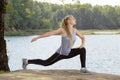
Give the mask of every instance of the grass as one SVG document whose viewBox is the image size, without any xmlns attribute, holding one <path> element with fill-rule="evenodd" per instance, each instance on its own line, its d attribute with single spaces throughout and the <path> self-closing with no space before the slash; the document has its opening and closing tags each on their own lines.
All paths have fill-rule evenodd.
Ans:
<svg viewBox="0 0 120 80">
<path fill-rule="evenodd" d="M 22 36 L 35 35 L 43 34 L 44 33 L 49 31 L 51 30 L 46 29 L 43 29 L 39 30 L 27 30 L 21 31 L 23 30 L 15 31 L 5 31 L 5 36 Z"/>
<path fill-rule="evenodd" d="M 4 73 L 4 71 L 0 71 L 0 74 Z"/>
<path fill-rule="evenodd" d="M 102 30 L 93 29 L 89 30 L 80 30 L 81 33 L 89 35 L 90 34 L 94 34 L 94 32 L 117 32 L 117 34 L 120 34 L 120 29 L 115 29 L 117 30 L 113 29 L 115 30 Z"/>
<path fill-rule="evenodd" d="M 0 74 L 7 73 L 4 71 L 0 71 Z"/>
<path fill-rule="evenodd" d="M 21 31 L 23 30 L 15 31 L 5 31 L 5 36 L 24 36 L 33 35 L 37 35 L 42 34 L 46 32 L 50 31 L 52 30 L 46 29 L 42 29 L 40 30 L 29 30 Z M 80 30 L 81 33 L 86 35 L 90 35 L 95 33 L 93 32 L 117 32 L 117 34 L 120 34 L 120 29 L 114 30 L 98 30 L 92 29 L 90 30 Z"/>
<path fill-rule="evenodd" d="M 6 71 L 0 70 L 0 74 L 7 73 L 9 73 L 9 71 Z"/>
</svg>

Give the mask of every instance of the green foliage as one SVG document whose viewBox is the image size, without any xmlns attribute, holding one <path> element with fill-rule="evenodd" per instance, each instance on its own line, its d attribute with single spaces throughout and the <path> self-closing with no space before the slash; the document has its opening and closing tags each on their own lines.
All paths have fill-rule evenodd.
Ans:
<svg viewBox="0 0 120 80">
<path fill-rule="evenodd" d="M 93 6 L 89 4 L 80 4 L 79 0 L 74 5 L 72 4 L 59 5 L 55 4 L 46 3 L 42 3 L 31 0 L 8 0 L 7 11 L 5 19 L 5 30 L 7 31 L 11 30 L 12 31 L 27 30 L 46 29 L 55 29 L 59 27 L 60 22 L 64 16 L 71 14 L 74 15 L 77 20 L 77 25 L 75 26 L 79 29 L 120 29 L 120 6 L 118 6 L 112 7 L 107 5 L 105 6 L 97 6 L 99 5 Z M 64 4 L 64 0 L 60 0 L 63 2 Z"/>
</svg>

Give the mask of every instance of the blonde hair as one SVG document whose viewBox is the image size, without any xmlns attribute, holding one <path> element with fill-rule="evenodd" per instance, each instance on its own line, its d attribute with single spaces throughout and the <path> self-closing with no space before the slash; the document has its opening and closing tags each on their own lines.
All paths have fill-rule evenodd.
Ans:
<svg viewBox="0 0 120 80">
<path fill-rule="evenodd" d="M 72 40 L 72 35 L 69 30 L 68 27 L 68 22 L 67 24 L 68 19 L 71 19 L 69 18 L 74 16 L 71 15 L 70 15 L 66 16 L 66 17 L 62 19 L 61 27 L 65 30 L 69 39 L 70 46 L 74 45 L 73 44 L 73 40 L 72 42 L 73 38 Z"/>
</svg>

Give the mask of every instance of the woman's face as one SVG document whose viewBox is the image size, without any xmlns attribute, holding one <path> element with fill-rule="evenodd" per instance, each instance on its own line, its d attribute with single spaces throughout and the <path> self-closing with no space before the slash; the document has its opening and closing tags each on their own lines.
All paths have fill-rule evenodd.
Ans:
<svg viewBox="0 0 120 80">
<path fill-rule="evenodd" d="M 68 24 L 75 25 L 76 25 L 76 20 L 72 15 L 70 18 L 69 16 L 68 23 Z"/>
</svg>

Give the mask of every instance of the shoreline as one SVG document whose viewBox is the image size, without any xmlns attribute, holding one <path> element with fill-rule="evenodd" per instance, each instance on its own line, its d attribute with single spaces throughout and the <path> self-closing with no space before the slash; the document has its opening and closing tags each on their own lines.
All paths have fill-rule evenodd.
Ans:
<svg viewBox="0 0 120 80">
<path fill-rule="evenodd" d="M 53 30 L 43 29 L 43 30 L 27 30 L 27 31 L 22 31 L 21 29 L 20 31 L 5 31 L 5 34 L 4 34 L 5 36 L 30 36 L 30 35 L 39 35 L 39 34 L 42 34 L 49 31 L 52 31 Z M 113 36 L 114 34 L 120 34 L 120 29 L 117 29 L 117 30 L 97 30 L 97 29 L 92 29 L 92 30 L 90 29 L 90 30 L 79 30 L 82 34 L 85 34 L 85 35 L 91 35 L 92 34 L 92 35 L 104 35 L 105 32 L 105 35 L 109 35 L 109 34 L 106 34 L 107 31 L 108 33 L 114 33 Z M 99 33 L 99 32 L 102 32 L 102 34 L 96 34 L 97 31 Z M 111 34 L 110 35 L 111 35 Z"/>
<path fill-rule="evenodd" d="M 31 69 L 27 70 L 19 70 L 11 72 L 5 73 L 0 74 L 0 80 L 120 80 L 120 76 L 118 75 L 107 74 L 101 73 L 92 72 L 92 74 L 90 75 L 86 75 L 80 74 L 79 70 L 36 70 Z"/>
</svg>

